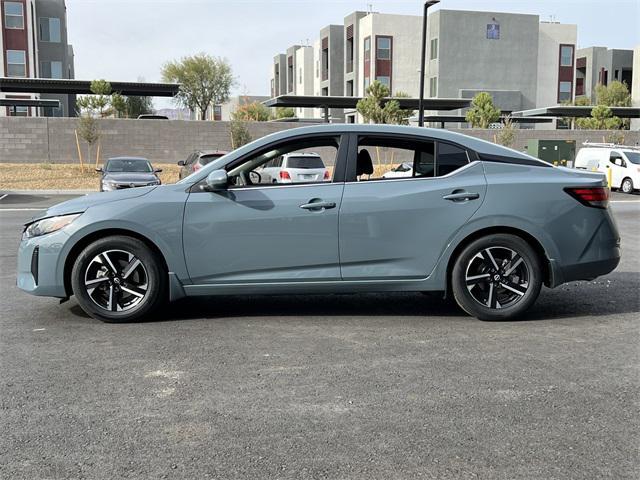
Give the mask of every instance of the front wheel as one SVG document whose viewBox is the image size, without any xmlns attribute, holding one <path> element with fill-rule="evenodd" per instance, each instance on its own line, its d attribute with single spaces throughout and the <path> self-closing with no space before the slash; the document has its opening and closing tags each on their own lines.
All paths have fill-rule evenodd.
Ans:
<svg viewBox="0 0 640 480">
<path fill-rule="evenodd" d="M 458 305 L 471 315 L 483 320 L 506 320 L 516 318 L 526 311 L 537 299 L 542 285 L 542 269 L 539 257 L 530 245 L 524 240 L 517 236 L 505 234 L 496 234 L 483 237 L 473 242 L 464 249 L 456 259 L 452 273 L 452 289 Z"/>
<path fill-rule="evenodd" d="M 624 194 L 630 194 L 632 193 L 634 189 L 633 182 L 630 178 L 625 178 L 622 183 L 621 188 Z"/>
<path fill-rule="evenodd" d="M 166 298 L 167 275 L 159 258 L 146 244 L 137 239 L 125 236 L 109 236 L 92 243 L 85 248 L 76 259 L 71 274 L 71 283 L 74 294 L 83 310 L 93 317 L 108 322 L 125 322 L 135 320 L 152 313 Z"/>
</svg>

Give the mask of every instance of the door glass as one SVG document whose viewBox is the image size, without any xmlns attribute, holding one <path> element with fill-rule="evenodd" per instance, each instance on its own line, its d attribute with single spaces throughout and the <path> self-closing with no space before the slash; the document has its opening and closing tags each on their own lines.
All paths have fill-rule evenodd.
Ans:
<svg viewBox="0 0 640 480">
<path fill-rule="evenodd" d="M 451 144 L 440 142 L 438 144 L 438 152 L 436 164 L 436 176 L 443 176 L 453 172 L 454 171 L 469 163 L 469 161 L 466 150 Z"/>
<path fill-rule="evenodd" d="M 247 158 L 240 165 L 232 165 L 228 172 L 231 186 L 238 188 L 249 187 L 257 185 L 315 183 L 331 182 L 333 178 L 340 141 L 340 137 L 336 136 L 328 137 L 312 137 L 292 140 L 271 147 Z M 267 168 L 271 164 L 276 168 Z"/>
</svg>

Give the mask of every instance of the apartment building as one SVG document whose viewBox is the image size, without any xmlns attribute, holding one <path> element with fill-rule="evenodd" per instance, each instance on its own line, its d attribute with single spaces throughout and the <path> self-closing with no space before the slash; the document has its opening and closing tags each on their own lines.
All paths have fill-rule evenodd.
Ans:
<svg viewBox="0 0 640 480">
<path fill-rule="evenodd" d="M 577 40 L 577 25 L 541 22 L 537 15 L 445 10 L 441 9 L 429 16 L 429 24 L 427 79 L 427 97 L 452 97 L 473 98 L 478 92 L 487 91 L 492 95 L 495 104 L 505 113 L 553 105 L 573 100 L 575 93 L 575 47 Z M 556 128 L 554 123 L 537 128 Z"/>
<path fill-rule="evenodd" d="M 632 74 L 633 70 L 634 54 L 634 50 L 616 49 L 609 49 L 605 47 L 590 47 L 577 50 L 576 57 L 576 96 L 584 95 L 590 97 L 595 100 L 595 88 L 597 84 L 607 85 L 610 82 L 616 80 L 625 82 L 630 90 L 633 81 Z"/>
<path fill-rule="evenodd" d="M 633 69 L 636 73 L 636 75 L 632 76 L 631 83 L 631 88 L 632 106 L 640 108 L 640 45 L 634 46 L 633 55 Z M 640 130 L 640 119 L 631 119 L 631 130 Z"/>
<path fill-rule="evenodd" d="M 67 29 L 66 6 L 64 0 L 1 0 L 0 5 L 0 12 L 2 31 L 0 37 L 0 51 L 2 55 L 2 61 L 0 65 L 0 76 L 28 78 L 41 78 L 70 79 L 74 78 L 74 61 L 73 50 L 67 39 Z M 12 115 L 27 116 L 75 116 L 75 95 L 26 95 L 0 94 L 4 98 L 29 98 L 56 99 L 60 101 L 60 108 L 40 108 L 32 107 L 0 108 L 0 116 Z"/>
</svg>

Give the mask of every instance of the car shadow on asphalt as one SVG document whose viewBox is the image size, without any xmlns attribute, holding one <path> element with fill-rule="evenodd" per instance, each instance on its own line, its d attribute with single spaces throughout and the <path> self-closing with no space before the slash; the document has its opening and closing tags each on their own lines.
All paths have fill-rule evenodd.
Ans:
<svg viewBox="0 0 640 480">
<path fill-rule="evenodd" d="M 185 298 L 171 304 L 149 318 L 141 320 L 148 323 L 208 319 L 258 317 L 397 317 L 447 317 L 472 319 L 450 299 L 444 299 L 441 293 L 386 293 L 311 295 L 254 295 L 250 296 L 230 295 Z M 572 282 L 553 289 L 543 289 L 539 298 L 532 308 L 519 318 L 509 322 L 513 323 L 551 320 L 569 318 L 603 316 L 640 312 L 640 273 L 628 272 L 615 272 L 609 275 L 590 282 Z M 76 303 L 69 307 L 69 312 L 75 316 L 89 318 Z"/>
</svg>

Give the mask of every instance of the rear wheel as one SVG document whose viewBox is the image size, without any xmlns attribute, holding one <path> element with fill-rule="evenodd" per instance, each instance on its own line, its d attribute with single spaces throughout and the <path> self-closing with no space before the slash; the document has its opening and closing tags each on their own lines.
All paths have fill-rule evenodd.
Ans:
<svg viewBox="0 0 640 480">
<path fill-rule="evenodd" d="M 504 320 L 516 318 L 528 309 L 538 297 L 542 283 L 542 271 L 540 259 L 531 246 L 524 240 L 517 236 L 505 234 L 494 234 L 478 239 L 466 247 L 456 259 L 452 273 L 452 289 L 457 303 L 469 314 L 483 320 Z"/>
<path fill-rule="evenodd" d="M 80 254 L 74 264 L 71 275 L 71 281 L 73 292 L 83 310 L 93 317 L 108 322 L 125 322 L 135 320 L 152 313 L 166 298 L 166 273 L 158 256 L 140 240 L 124 236 L 111 236 L 96 241 L 87 246 Z"/>
<path fill-rule="evenodd" d="M 628 177 L 623 180 L 621 187 L 623 193 L 629 194 L 633 192 L 634 188 L 633 183 L 633 181 L 629 178 Z"/>
</svg>

